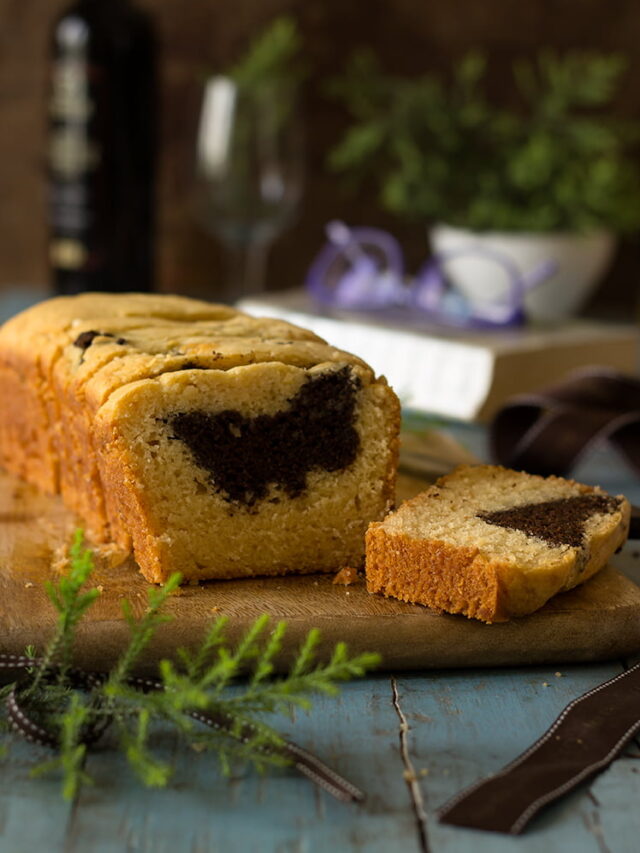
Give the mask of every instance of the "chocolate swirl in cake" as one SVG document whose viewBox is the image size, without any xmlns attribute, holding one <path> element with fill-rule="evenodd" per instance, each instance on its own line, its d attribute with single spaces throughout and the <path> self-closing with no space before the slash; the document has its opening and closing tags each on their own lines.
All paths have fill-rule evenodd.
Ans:
<svg viewBox="0 0 640 853">
<path fill-rule="evenodd" d="M 579 548 L 583 542 L 585 521 L 595 514 L 608 514 L 619 508 L 620 502 L 616 498 L 599 494 L 587 494 L 579 496 L 532 504 L 527 504 L 500 511 L 478 513 L 477 517 L 490 524 L 521 531 L 529 535 L 543 540 L 554 546 L 567 545 Z"/>
<path fill-rule="evenodd" d="M 197 465 L 208 472 L 211 485 L 229 501 L 251 506 L 267 496 L 270 485 L 280 486 L 291 498 L 300 495 L 306 487 L 308 473 L 312 470 L 340 471 L 355 461 L 361 443 L 355 425 L 356 394 L 360 384 L 347 366 L 339 370 L 324 373 L 308 378 L 296 395 L 288 400 L 288 407 L 272 415 L 261 415 L 251 418 L 231 409 L 215 414 L 199 411 L 177 413 L 168 420 L 174 435 L 188 446 Z"/>
</svg>

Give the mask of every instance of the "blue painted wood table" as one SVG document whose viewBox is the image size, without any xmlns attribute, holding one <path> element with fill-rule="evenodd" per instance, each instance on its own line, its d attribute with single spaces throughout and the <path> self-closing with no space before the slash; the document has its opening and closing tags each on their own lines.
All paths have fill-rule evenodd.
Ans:
<svg viewBox="0 0 640 853">
<path fill-rule="evenodd" d="M 222 778 L 211 755 L 186 750 L 168 736 L 162 746 L 164 757 L 176 768 L 170 786 L 161 790 L 142 789 L 133 779 L 122 756 L 103 748 L 90 754 L 86 768 L 96 784 L 84 787 L 72 803 L 62 800 L 57 778 L 30 779 L 29 766 L 48 757 L 47 749 L 14 740 L 0 766 L 0 853 L 129 853 L 136 850 L 146 853 L 277 851 L 281 853 L 421 851 L 475 853 L 633 853 L 640 849 L 640 743 L 634 741 L 607 771 L 537 817 L 524 836 L 517 839 L 439 825 L 434 811 L 460 789 L 500 768 L 534 742 L 570 700 L 623 670 L 631 661 L 615 660 L 603 664 L 382 674 L 346 685 L 337 699 L 317 698 L 312 712 L 284 721 L 282 728 L 295 740 L 317 754 L 365 791 L 368 799 L 360 806 L 340 804 L 291 771 L 276 771 L 262 778 L 249 773 L 230 780 Z M 598 484 L 640 505 L 640 485 L 611 453 L 604 450 L 594 453 L 575 474 L 577 479 Z M 485 459 L 482 431 L 468 427 L 448 427 L 456 437 Z M 616 565 L 640 583 L 640 563 L 633 542 L 616 558 Z M 23 304 L 2 304 L 0 312 L 6 317 Z"/>
<path fill-rule="evenodd" d="M 176 770 L 168 788 L 160 790 L 143 789 L 134 781 L 123 758 L 105 748 L 90 754 L 86 767 L 96 784 L 83 788 L 73 803 L 62 800 L 57 778 L 29 779 L 29 765 L 46 757 L 46 749 L 13 740 L 0 768 L 0 853 L 75 851 L 83 853 L 246 851 L 458 851 L 480 853 L 556 851 L 583 853 L 635 853 L 640 847 L 640 744 L 634 742 L 608 770 L 539 816 L 520 839 L 442 826 L 434 816 L 435 810 L 460 789 L 502 767 L 538 737 L 570 700 L 622 670 L 630 661 L 617 660 L 593 665 L 380 674 L 345 686 L 338 699 L 318 698 L 311 713 L 281 722 L 292 738 L 317 754 L 367 792 L 366 803 L 356 806 L 339 803 L 290 771 L 276 771 L 262 778 L 248 772 L 229 781 L 220 776 L 213 756 L 189 751 L 168 736 L 160 749 Z M 640 503 L 640 485 L 611 453 L 603 449 L 592 455 L 575 475 Z M 485 456 L 481 431 L 459 426 L 448 428 L 480 456 Z M 618 567 L 640 580 L 640 565 L 633 542 L 616 559 Z"/>
</svg>

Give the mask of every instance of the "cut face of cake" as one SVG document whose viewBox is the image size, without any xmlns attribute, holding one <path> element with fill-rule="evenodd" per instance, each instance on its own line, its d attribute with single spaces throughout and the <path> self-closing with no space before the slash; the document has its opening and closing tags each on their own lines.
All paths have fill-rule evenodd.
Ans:
<svg viewBox="0 0 640 853">
<path fill-rule="evenodd" d="M 628 535 L 630 507 L 625 498 L 609 496 L 600 489 L 555 477 L 544 478 L 495 466 L 462 466 L 379 523 L 373 523 L 367 532 L 366 559 L 367 588 L 372 591 L 453 613 L 460 613 L 491 623 L 534 612 L 559 591 L 567 590 L 588 579 L 603 566 Z"/>
<path fill-rule="evenodd" d="M 44 302 L 0 330 L 0 366 L 15 374 L 26 363 L 35 381 L 24 384 L 20 401 L 39 413 L 29 427 L 34 439 L 22 440 L 16 427 L 0 431 L 0 448 L 6 467 L 51 491 L 59 490 L 68 506 L 82 517 L 91 538 L 133 548 L 138 565 L 149 580 L 161 583 L 175 570 L 190 580 L 333 570 L 363 561 L 365 529 L 370 521 L 382 518 L 393 500 L 399 421 L 399 401 L 383 379 L 377 379 L 363 361 L 329 346 L 312 333 L 284 322 L 251 318 L 229 308 L 170 297 L 136 295 L 129 310 L 126 296 L 87 295 Z M 44 333 L 48 341 L 45 356 L 38 342 Z M 29 476 L 32 469 L 46 475 Z"/>
<path fill-rule="evenodd" d="M 188 579 L 206 577 L 215 566 L 216 577 L 234 577 L 299 571 L 318 571 L 361 560 L 367 521 L 390 502 L 392 479 L 381 465 L 393 437 L 386 422 L 383 387 L 368 383 L 357 366 L 320 365 L 308 371 L 290 365 L 268 363 L 219 371 L 186 370 L 134 383 L 115 393 L 101 409 L 96 423 L 96 439 L 103 449 L 98 461 L 102 480 L 132 536 L 136 556 L 146 578 L 162 581 L 169 567 L 178 568 Z"/>
</svg>

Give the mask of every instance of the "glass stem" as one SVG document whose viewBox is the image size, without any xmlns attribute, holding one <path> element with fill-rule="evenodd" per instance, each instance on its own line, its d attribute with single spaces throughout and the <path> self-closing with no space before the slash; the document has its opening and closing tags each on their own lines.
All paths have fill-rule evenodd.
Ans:
<svg viewBox="0 0 640 853">
<path fill-rule="evenodd" d="M 263 292 L 265 288 L 265 277 L 267 250 L 267 243 L 263 241 L 254 241 L 247 243 L 234 243 L 227 246 L 228 263 L 227 268 L 227 277 L 224 298 L 225 302 L 232 303 L 250 294 Z"/>
</svg>

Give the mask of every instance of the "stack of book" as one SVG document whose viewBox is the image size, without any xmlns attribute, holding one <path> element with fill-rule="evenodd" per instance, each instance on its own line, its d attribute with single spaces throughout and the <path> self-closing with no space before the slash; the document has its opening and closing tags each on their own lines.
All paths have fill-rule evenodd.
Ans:
<svg viewBox="0 0 640 853">
<path fill-rule="evenodd" d="M 382 316 L 342 311 L 328 311 L 319 307 L 303 288 L 243 299 L 238 305 L 240 309 L 257 316 L 280 318 L 310 329 L 336 347 L 356 354 L 369 363 L 377 373 L 385 375 L 398 394 L 405 407 L 465 421 L 487 421 L 511 395 L 536 390 L 554 382 L 573 369 L 593 365 L 607 366 L 625 372 L 635 373 L 638 366 L 639 331 L 635 326 L 577 319 L 554 326 L 513 328 L 489 332 L 453 330 L 433 326 L 417 319 L 410 323 L 388 322 Z"/>
</svg>

